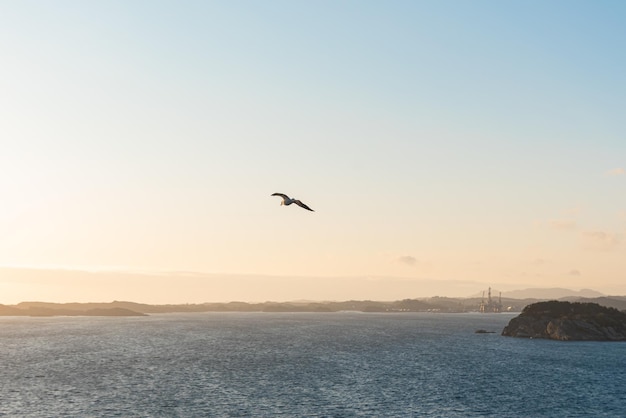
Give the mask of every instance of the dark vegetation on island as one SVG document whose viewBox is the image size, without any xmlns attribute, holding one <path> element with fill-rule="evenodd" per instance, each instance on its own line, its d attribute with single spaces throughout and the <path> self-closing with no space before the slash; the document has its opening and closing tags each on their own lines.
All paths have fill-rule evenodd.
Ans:
<svg viewBox="0 0 626 418">
<path fill-rule="evenodd" d="M 336 302 L 272 302 L 254 303 L 238 302 L 191 304 L 153 305 L 132 302 L 116 301 L 109 303 L 65 303 L 23 302 L 16 305 L 0 305 L 0 316 L 139 316 L 151 314 L 207 312 L 337 312 L 346 311 L 391 313 L 412 312 L 432 312 L 455 313 L 478 312 L 482 298 L 460 298 L 432 297 L 419 299 L 407 299 L 389 302 L 365 300 L 356 300 Z M 502 298 L 503 311 L 520 312 L 524 307 L 539 301 L 535 299 L 514 299 Z M 622 310 L 626 309 L 626 297 L 604 297 L 592 299 L 599 304 L 612 307 Z"/>
<path fill-rule="evenodd" d="M 626 312 L 611 307 L 603 306 L 597 303 L 587 303 L 560 301 L 546 301 L 532 304 L 525 307 L 519 316 L 513 318 L 503 330 L 502 335 L 523 338 L 537 338 L 567 341 L 626 341 Z"/>
</svg>

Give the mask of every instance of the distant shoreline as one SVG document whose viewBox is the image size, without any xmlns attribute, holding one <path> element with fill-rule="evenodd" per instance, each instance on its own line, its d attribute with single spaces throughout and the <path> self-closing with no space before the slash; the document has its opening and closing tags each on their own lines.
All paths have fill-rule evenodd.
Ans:
<svg viewBox="0 0 626 418">
<path fill-rule="evenodd" d="M 142 316 L 163 313 L 224 312 L 312 312 L 316 313 L 348 311 L 390 313 L 413 312 L 462 313 L 479 312 L 482 298 L 457 298 L 433 297 L 418 299 L 406 299 L 389 302 L 365 300 L 354 300 L 338 302 L 274 302 L 252 303 L 242 302 L 156 305 L 122 301 L 115 301 L 107 303 L 69 303 L 23 302 L 16 305 L 0 305 L 0 316 L 24 316 L 39 317 L 62 316 Z M 621 310 L 626 310 L 626 297 L 616 296 L 612 297 L 588 298 L 568 298 L 569 301 L 593 302 L 603 306 L 611 307 Z M 501 298 L 502 312 L 521 312 L 525 306 L 545 299 L 519 299 Z"/>
</svg>

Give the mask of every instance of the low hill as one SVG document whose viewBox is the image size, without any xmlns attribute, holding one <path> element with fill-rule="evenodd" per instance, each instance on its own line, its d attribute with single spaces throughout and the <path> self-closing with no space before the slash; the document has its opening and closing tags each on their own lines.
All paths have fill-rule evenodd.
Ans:
<svg viewBox="0 0 626 418">
<path fill-rule="evenodd" d="M 502 335 L 523 338 L 535 338 L 552 339 L 565 341 L 580 340 L 607 341 L 626 341 L 626 314 L 614 308 L 602 306 L 596 303 L 574 303 L 559 301 L 549 301 L 536 303 L 526 306 L 520 315 L 512 319 L 503 330 Z"/>
<path fill-rule="evenodd" d="M 139 314 L 183 313 L 206 312 L 330 312 L 349 311 L 372 312 L 433 312 L 452 313 L 477 312 L 483 297 L 465 298 L 431 297 L 432 298 L 408 299 L 389 301 L 356 300 L 319 302 L 305 301 L 249 303 L 243 302 L 188 304 L 154 305 L 120 301 L 105 303 L 67 303 L 23 302 L 13 306 L 0 306 L 0 315 L 37 316 L 60 316 L 92 315 L 117 316 L 124 313 L 128 316 Z M 541 301 L 537 299 L 517 299 L 501 297 L 502 312 L 521 312 L 526 306 Z M 614 296 L 590 299 L 571 298 L 570 302 L 580 301 L 597 303 L 604 306 L 626 309 L 626 297 Z"/>
<path fill-rule="evenodd" d="M 21 310 L 11 306 L 8 306 L 0 304 L 0 316 L 18 316 L 22 315 L 22 311 Z"/>
<path fill-rule="evenodd" d="M 26 302 L 13 306 L 8 306 L 0 305 L 0 316 L 31 316 L 38 317 L 61 316 L 147 316 L 144 313 L 124 308 L 113 306 L 113 304 L 60 304 L 37 302 Z"/>
</svg>

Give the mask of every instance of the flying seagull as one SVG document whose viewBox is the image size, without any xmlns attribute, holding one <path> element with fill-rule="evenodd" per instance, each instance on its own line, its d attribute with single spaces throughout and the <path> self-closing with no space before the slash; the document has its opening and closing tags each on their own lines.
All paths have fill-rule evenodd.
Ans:
<svg viewBox="0 0 626 418">
<path fill-rule="evenodd" d="M 284 194 L 278 193 L 274 193 L 270 196 L 280 196 L 282 199 L 281 205 L 283 205 L 287 206 L 293 203 L 307 210 L 312 211 L 314 210 L 312 209 L 305 204 L 299 200 L 290 198 L 290 197 Z"/>
</svg>

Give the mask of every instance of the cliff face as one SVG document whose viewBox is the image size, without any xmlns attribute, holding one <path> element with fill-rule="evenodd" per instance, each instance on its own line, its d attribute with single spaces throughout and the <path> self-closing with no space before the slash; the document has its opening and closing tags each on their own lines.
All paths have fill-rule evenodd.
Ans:
<svg viewBox="0 0 626 418">
<path fill-rule="evenodd" d="M 604 307 L 594 303 L 575 303 L 551 301 L 537 303 L 527 306 L 520 315 L 512 319 L 504 329 L 501 335 L 524 338 L 540 338 L 567 341 L 571 340 L 606 341 L 626 341 L 626 314 L 615 309 Z"/>
</svg>

